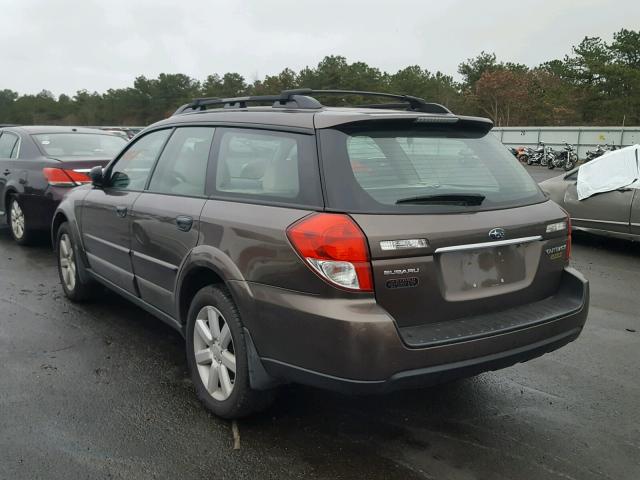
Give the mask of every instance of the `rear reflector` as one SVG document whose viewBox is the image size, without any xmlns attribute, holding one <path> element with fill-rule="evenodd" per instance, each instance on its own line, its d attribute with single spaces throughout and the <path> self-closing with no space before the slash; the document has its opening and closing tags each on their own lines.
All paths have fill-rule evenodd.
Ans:
<svg viewBox="0 0 640 480">
<path fill-rule="evenodd" d="M 386 240 L 380 242 L 380 246 L 381 250 L 386 251 L 393 250 L 399 250 L 419 248 L 428 248 L 428 243 L 426 239 L 404 239 L 402 240 Z"/>
<path fill-rule="evenodd" d="M 77 172 L 73 170 L 69 170 L 58 168 L 44 168 L 43 173 L 50 186 L 57 186 L 72 187 L 92 182 L 89 176 L 83 173 Z"/>
<path fill-rule="evenodd" d="M 287 236 L 296 251 L 317 274 L 334 285 L 351 290 L 366 291 L 373 291 L 373 283 L 371 267 L 366 237 L 355 222 L 347 215 L 339 214 L 317 213 L 306 217 L 291 225 L 287 230 Z"/>
</svg>

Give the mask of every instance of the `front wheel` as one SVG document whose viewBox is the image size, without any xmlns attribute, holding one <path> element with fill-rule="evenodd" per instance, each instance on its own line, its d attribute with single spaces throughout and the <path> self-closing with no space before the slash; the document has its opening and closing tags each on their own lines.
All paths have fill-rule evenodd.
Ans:
<svg viewBox="0 0 640 480">
<path fill-rule="evenodd" d="M 69 225 L 65 222 L 59 228 L 56 238 L 55 250 L 57 254 L 59 278 L 66 297 L 75 302 L 81 302 L 91 298 L 94 286 L 93 282 L 83 281 L 80 276 L 78 270 L 78 257 L 72 235 L 69 229 Z"/>
<path fill-rule="evenodd" d="M 576 159 L 572 157 L 568 157 L 563 167 L 565 171 L 569 171 L 575 168 L 577 161 Z"/>
<path fill-rule="evenodd" d="M 198 396 L 207 408 L 220 417 L 230 419 L 244 417 L 268 407 L 274 399 L 274 392 L 270 390 L 261 391 L 252 389 L 250 385 L 247 345 L 239 312 L 228 291 L 223 286 L 208 286 L 200 290 L 194 297 L 188 314 L 187 327 L 187 363 Z"/>
</svg>

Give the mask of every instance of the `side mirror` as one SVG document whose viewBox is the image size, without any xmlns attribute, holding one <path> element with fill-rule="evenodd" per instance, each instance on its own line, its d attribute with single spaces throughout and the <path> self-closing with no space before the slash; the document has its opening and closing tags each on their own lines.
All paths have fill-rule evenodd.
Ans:
<svg viewBox="0 0 640 480">
<path fill-rule="evenodd" d="M 104 175 L 103 168 L 100 166 L 95 166 L 90 170 L 89 175 L 91 179 L 93 186 L 100 187 L 102 187 L 104 183 Z"/>
</svg>

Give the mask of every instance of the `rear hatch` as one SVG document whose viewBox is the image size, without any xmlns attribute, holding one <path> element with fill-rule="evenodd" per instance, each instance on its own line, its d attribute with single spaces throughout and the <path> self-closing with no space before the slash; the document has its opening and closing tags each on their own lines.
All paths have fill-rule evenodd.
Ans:
<svg viewBox="0 0 640 480">
<path fill-rule="evenodd" d="M 400 328 L 431 324 L 448 336 L 446 324 L 455 320 L 459 328 L 466 329 L 464 320 L 536 302 L 556 294 L 566 264 L 567 236 L 566 215 L 557 205 L 547 199 L 521 165 L 482 124 L 463 121 L 445 124 L 416 122 L 413 118 L 410 122 L 364 122 L 323 130 L 319 132 L 328 209 L 349 213 L 366 235 L 370 251 L 376 300 L 390 313 Z"/>
</svg>

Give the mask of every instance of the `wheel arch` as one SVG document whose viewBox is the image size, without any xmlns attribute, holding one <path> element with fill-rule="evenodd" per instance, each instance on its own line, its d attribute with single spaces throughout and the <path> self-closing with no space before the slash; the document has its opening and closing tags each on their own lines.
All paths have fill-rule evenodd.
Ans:
<svg viewBox="0 0 640 480">
<path fill-rule="evenodd" d="M 9 200 L 11 196 L 15 195 L 19 195 L 19 193 L 16 187 L 12 185 L 10 185 L 5 188 L 3 203 L 4 209 L 7 222 L 9 221 Z"/>
<path fill-rule="evenodd" d="M 69 221 L 65 213 L 61 211 L 57 211 L 54 215 L 52 222 L 51 234 L 51 238 L 54 252 L 56 248 L 56 242 L 59 229 L 62 224 Z"/>
<path fill-rule="evenodd" d="M 175 308 L 177 319 L 182 325 L 186 324 L 187 317 L 190 301 L 198 290 L 208 285 L 223 284 L 229 291 L 234 301 L 242 313 L 243 308 L 237 297 L 234 286 L 235 280 L 243 281 L 244 277 L 231 258 L 222 251 L 214 247 L 206 245 L 200 245 L 192 249 L 180 269 L 176 283 Z"/>
<path fill-rule="evenodd" d="M 226 285 L 226 283 L 220 274 L 212 265 L 200 264 L 193 264 L 180 275 L 176 297 L 176 305 L 177 319 L 182 326 L 186 325 L 188 313 L 192 300 L 198 291 L 206 286 L 220 284 Z"/>
</svg>

